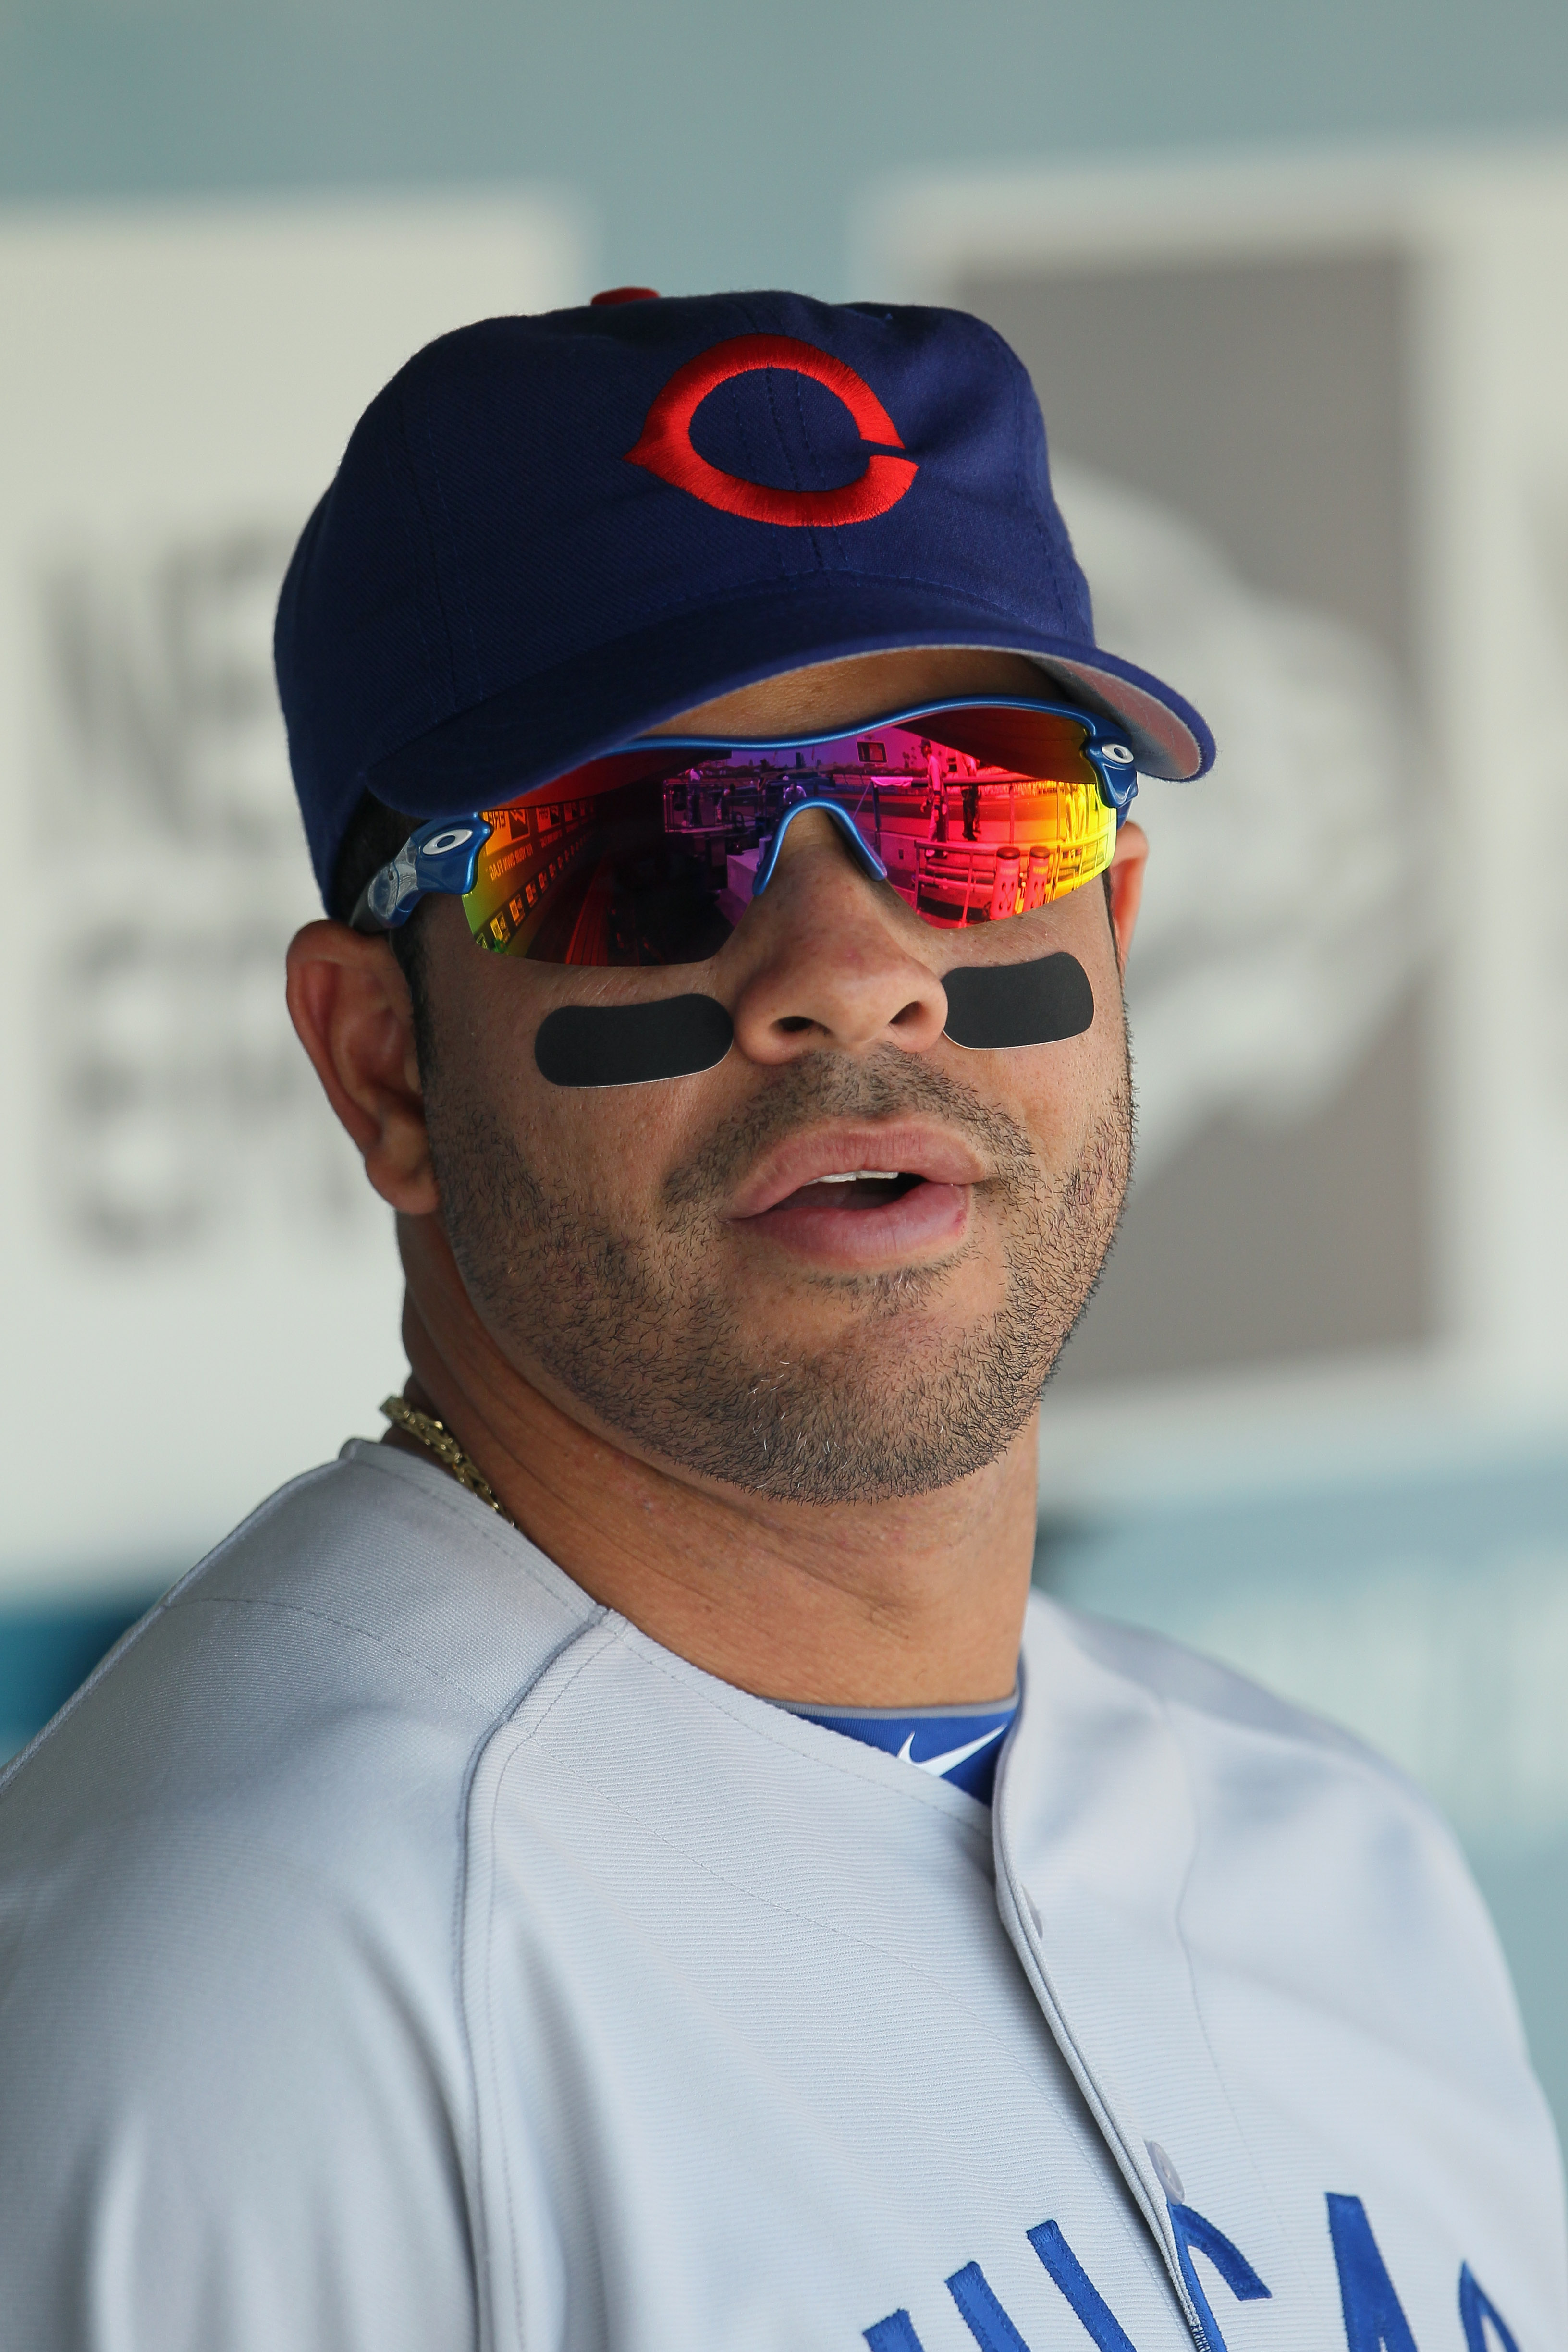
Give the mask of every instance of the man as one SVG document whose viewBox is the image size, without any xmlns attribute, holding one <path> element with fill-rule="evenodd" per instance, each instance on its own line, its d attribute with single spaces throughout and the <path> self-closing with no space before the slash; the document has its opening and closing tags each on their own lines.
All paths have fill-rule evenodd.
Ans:
<svg viewBox="0 0 1568 2352">
<path fill-rule="evenodd" d="M 651 297 L 463 331 L 416 357 L 366 414 L 296 556 L 279 615 L 279 670 L 305 824 L 331 915 L 293 942 L 289 1003 L 329 1097 L 398 1220 L 411 1379 L 392 1431 L 275 1495 L 133 1634 L 0 1791 L 0 2342 L 20 2347 L 647 2347 L 1021 2348 L 1547 2352 L 1568 2317 L 1557 2154 L 1492 1935 L 1450 1837 L 1417 1794 L 1352 1741 L 1169 1645 L 1029 1600 L 1038 1395 L 1110 1246 L 1128 1176 L 1131 1113 L 1121 994 L 1145 851 L 1127 812 L 1136 774 L 1194 775 L 1212 747 L 1179 696 L 1095 646 L 1085 589 L 1051 499 L 1038 412 L 1013 355 L 973 320 L 766 295 L 665 302 Z M 1015 835 L 974 908 L 919 903 L 922 736 L 1007 786 Z"/>
<path fill-rule="evenodd" d="M 979 838 L 978 830 L 980 791 L 978 766 L 973 754 L 963 754 L 960 762 L 963 782 L 962 793 L 964 835 L 966 840 L 973 842 Z"/>
<path fill-rule="evenodd" d="M 928 839 L 933 843 L 946 841 L 948 824 L 946 775 L 947 754 L 942 748 L 935 745 L 928 739 L 921 739 L 920 751 L 926 767 L 930 819 Z"/>
</svg>

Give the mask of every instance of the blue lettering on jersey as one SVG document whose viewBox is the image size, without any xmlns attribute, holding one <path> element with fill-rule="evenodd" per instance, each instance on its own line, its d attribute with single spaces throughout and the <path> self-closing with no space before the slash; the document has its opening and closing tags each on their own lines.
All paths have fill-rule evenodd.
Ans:
<svg viewBox="0 0 1568 2352">
<path fill-rule="evenodd" d="M 1224 2338 L 1198 2278 L 1192 2258 L 1194 2251 L 1203 2253 L 1238 2302 L 1270 2298 L 1270 2291 L 1232 2242 L 1207 2220 L 1185 2203 L 1167 2200 L 1182 2273 L 1213 2352 L 1227 2352 Z"/>
<path fill-rule="evenodd" d="M 1359 2197 L 1327 2194 L 1330 2232 L 1339 2277 L 1348 2352 L 1416 2352 L 1415 2342 Z"/>
<path fill-rule="evenodd" d="M 1137 2352 L 1134 2346 L 1081 2265 L 1057 2221 L 1048 2220 L 1026 2232 L 1032 2247 L 1100 2352 Z M 1225 2352 L 1225 2344 L 1192 2269 L 1187 2245 L 1195 2246 L 1210 2259 L 1238 2299 L 1268 2298 L 1269 2291 L 1231 2242 L 1190 2207 L 1171 2207 L 1184 2278 L 1205 2328 L 1212 2352 Z M 973 2261 L 948 2277 L 945 2284 L 981 2352 L 1029 2352 L 1029 2347 L 977 2264 Z M 870 2352 L 923 2352 L 908 2309 L 900 2309 L 862 2332 Z"/>
<path fill-rule="evenodd" d="M 1026 2232 L 1040 2261 L 1080 2321 L 1099 2352 L 1135 2352 L 1135 2347 L 1083 2269 L 1058 2224 L 1051 2220 Z"/>
<path fill-rule="evenodd" d="M 1493 2304 L 1479 2286 L 1467 2262 L 1461 2267 L 1458 2292 L 1458 2304 L 1468 2352 L 1518 2352 L 1517 2341 Z M 1495 2334 L 1495 2347 L 1489 2344 L 1486 2326 L 1489 2320 Z"/>
<path fill-rule="evenodd" d="M 1027 2346 L 991 2289 L 977 2263 L 971 2263 L 944 2282 L 982 2352 L 1030 2352 Z"/>
<path fill-rule="evenodd" d="M 1327 2198 L 1330 2233 L 1339 2278 L 1347 2352 L 1417 2352 L 1413 2335 L 1359 2197 L 1331 2194 Z M 1225 2341 L 1192 2263 L 1194 2252 L 1204 2255 L 1238 2302 L 1272 2298 L 1270 2291 L 1233 2242 L 1191 2206 L 1168 2201 L 1182 2273 L 1211 2352 L 1226 2352 Z M 1081 2265 L 1057 2221 L 1047 2220 L 1025 2233 L 1035 2252 L 1099 2352 L 1137 2352 L 1131 2341 Z M 946 2286 L 981 2352 L 1029 2352 L 1029 2347 L 976 2263 L 973 2261 L 947 2278 Z M 1520 2352 L 1516 2339 L 1466 2263 L 1460 2267 L 1458 2305 L 1467 2352 Z M 902 2307 L 863 2331 L 868 2352 L 923 2352 L 909 2312 Z"/>
<path fill-rule="evenodd" d="M 871 2352 L 923 2352 L 907 2309 L 900 2309 L 864 2331 L 864 2338 Z"/>
<path fill-rule="evenodd" d="M 1134 2346 L 1092 2284 L 1055 2221 L 1047 2221 L 1026 2233 L 1039 2258 L 1091 2337 L 1099 2352 L 1135 2352 Z M 1027 2345 L 990 2286 L 978 2263 L 972 2263 L 947 2278 L 946 2286 L 982 2352 L 1030 2352 Z M 869 2352 L 923 2352 L 907 2309 L 900 2309 L 863 2332 Z"/>
</svg>

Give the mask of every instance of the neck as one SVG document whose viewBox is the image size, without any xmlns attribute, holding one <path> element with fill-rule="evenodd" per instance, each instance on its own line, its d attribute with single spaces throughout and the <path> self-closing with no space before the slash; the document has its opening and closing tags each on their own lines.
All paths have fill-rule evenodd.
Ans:
<svg viewBox="0 0 1568 2352">
<path fill-rule="evenodd" d="M 996 1464 L 950 1488 L 890 1503 L 794 1507 L 701 1480 L 628 1449 L 535 1370 L 520 1371 L 475 1314 L 436 1218 L 399 1220 L 407 1285 L 403 1331 L 413 1375 L 409 1401 L 439 1416 L 479 1466 L 510 1518 L 594 1598 L 699 1667 L 758 1696 L 826 1705 L 890 1707 L 987 1702 L 1013 1690 L 1034 1546 L 1036 1462 L 1034 1419 Z"/>
</svg>

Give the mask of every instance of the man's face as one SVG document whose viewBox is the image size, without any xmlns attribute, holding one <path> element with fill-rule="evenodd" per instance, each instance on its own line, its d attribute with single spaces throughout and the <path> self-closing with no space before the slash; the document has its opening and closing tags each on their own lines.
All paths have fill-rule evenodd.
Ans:
<svg viewBox="0 0 1568 2352">
<path fill-rule="evenodd" d="M 592 970 L 543 966 L 476 949 L 456 900 L 429 901 L 420 914 L 428 1024 L 422 1084 L 442 1220 L 471 1303 L 507 1359 L 567 1411 L 661 1465 L 783 1500 L 831 1503 L 923 1494 L 984 1468 L 1016 1439 L 1092 1286 L 1114 1232 L 1130 1172 L 1131 1108 L 1117 947 L 1099 881 L 1004 925 L 937 930 L 862 872 L 826 820 L 807 813 L 789 829 L 776 875 L 716 957 L 700 967 Z M 638 1002 L 696 992 L 720 999 L 735 1024 L 732 1049 L 706 1074 L 638 1087 L 562 1090 L 541 1076 L 532 1050 L 541 1021 L 559 1005 Z M 775 679 L 703 709 L 708 731 L 840 730 L 891 709 L 964 692 L 1042 692 L 1039 674 L 1013 656 L 943 652 L 872 656 Z M 944 1037 L 942 975 L 963 962 L 1024 962 L 1065 949 L 1092 983 L 1095 1016 L 1085 1034 L 1037 1047 L 967 1052 Z M 1123 835 L 1123 871 L 1137 865 L 1136 829 Z"/>
</svg>

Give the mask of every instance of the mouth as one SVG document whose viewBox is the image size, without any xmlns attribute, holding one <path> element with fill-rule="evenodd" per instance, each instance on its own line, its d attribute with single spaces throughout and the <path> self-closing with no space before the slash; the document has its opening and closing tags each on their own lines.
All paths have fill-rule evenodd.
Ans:
<svg viewBox="0 0 1568 2352">
<path fill-rule="evenodd" d="M 791 1201 L 817 1200 L 831 1206 L 856 1209 L 882 1206 L 926 1180 L 913 1173 L 897 1171 L 860 1170 L 828 1172 L 786 1197 Z"/>
<path fill-rule="evenodd" d="M 971 1147 L 952 1136 L 921 1129 L 874 1129 L 851 1134 L 820 1134 L 794 1139 L 754 1174 L 730 1212 L 732 1227 L 826 1265 L 846 1271 L 873 1271 L 944 1255 L 961 1243 L 968 1227 L 973 1187 L 989 1174 Z"/>
</svg>

